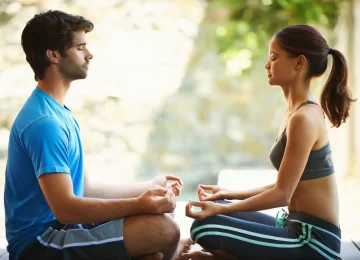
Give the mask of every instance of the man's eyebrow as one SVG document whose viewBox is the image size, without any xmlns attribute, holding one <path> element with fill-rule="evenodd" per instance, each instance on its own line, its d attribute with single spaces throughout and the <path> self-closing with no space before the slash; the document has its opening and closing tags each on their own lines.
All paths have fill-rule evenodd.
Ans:
<svg viewBox="0 0 360 260">
<path fill-rule="evenodd" d="M 85 46 L 86 44 L 86 42 L 85 42 L 75 45 L 76 47 L 81 46 Z"/>
<path fill-rule="evenodd" d="M 269 55 L 274 54 L 279 55 L 279 54 L 273 51 L 271 51 Z"/>
</svg>

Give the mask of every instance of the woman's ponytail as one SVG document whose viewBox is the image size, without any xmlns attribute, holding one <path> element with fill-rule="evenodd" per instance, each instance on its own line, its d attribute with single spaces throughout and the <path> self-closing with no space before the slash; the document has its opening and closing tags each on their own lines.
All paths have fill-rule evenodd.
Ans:
<svg viewBox="0 0 360 260">
<path fill-rule="evenodd" d="M 329 54 L 332 55 L 333 61 L 332 68 L 328 79 L 321 93 L 321 105 L 323 109 L 333 126 L 338 127 L 347 120 L 346 119 L 349 115 L 350 104 L 354 101 L 351 96 L 351 92 L 347 85 L 348 79 L 348 72 L 346 60 L 340 51 L 332 49 L 329 49 Z"/>
</svg>

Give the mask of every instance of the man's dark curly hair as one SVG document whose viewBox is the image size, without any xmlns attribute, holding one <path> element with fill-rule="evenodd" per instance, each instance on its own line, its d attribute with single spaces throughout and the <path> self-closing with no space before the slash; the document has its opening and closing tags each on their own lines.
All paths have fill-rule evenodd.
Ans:
<svg viewBox="0 0 360 260">
<path fill-rule="evenodd" d="M 77 16 L 56 10 L 51 10 L 36 15 L 27 23 L 22 33 L 21 42 L 23 49 L 26 55 L 26 59 L 35 73 L 35 80 L 38 81 L 43 79 L 46 70 L 50 64 L 46 57 L 46 52 L 48 49 L 58 51 L 62 56 L 66 56 L 66 51 L 71 47 L 73 35 L 73 31 L 85 31 L 86 33 L 92 31 L 94 26 L 93 23 L 81 16 Z"/>
</svg>

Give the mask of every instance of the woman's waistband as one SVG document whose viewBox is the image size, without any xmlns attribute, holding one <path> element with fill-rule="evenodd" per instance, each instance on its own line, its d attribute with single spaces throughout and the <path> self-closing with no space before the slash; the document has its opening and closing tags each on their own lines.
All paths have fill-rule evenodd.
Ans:
<svg viewBox="0 0 360 260">
<path fill-rule="evenodd" d="M 293 222 L 304 223 L 309 224 L 318 229 L 321 230 L 333 233 L 335 235 L 340 238 L 341 238 L 341 229 L 335 225 L 318 217 L 302 212 L 300 212 L 290 211 L 286 219 L 286 222 Z"/>
</svg>

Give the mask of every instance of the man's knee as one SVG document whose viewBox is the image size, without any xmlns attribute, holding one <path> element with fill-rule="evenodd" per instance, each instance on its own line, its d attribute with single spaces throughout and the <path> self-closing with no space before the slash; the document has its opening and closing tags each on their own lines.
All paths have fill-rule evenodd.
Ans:
<svg viewBox="0 0 360 260">
<path fill-rule="evenodd" d="M 180 237 L 180 229 L 178 225 L 173 218 L 173 217 L 168 214 L 163 214 L 161 221 L 160 219 L 159 230 L 159 236 L 164 240 L 162 241 L 166 244 L 172 243 L 176 243 L 179 241 Z"/>
<path fill-rule="evenodd" d="M 151 215 L 146 214 L 125 218 L 124 223 L 124 241 L 130 257 L 139 257 L 137 256 L 152 254 L 156 252 L 161 252 L 166 255 L 171 254 L 171 251 L 176 249 L 177 244 L 180 238 L 180 232 L 179 227 L 171 216 L 167 214 L 163 215 Z"/>
</svg>

